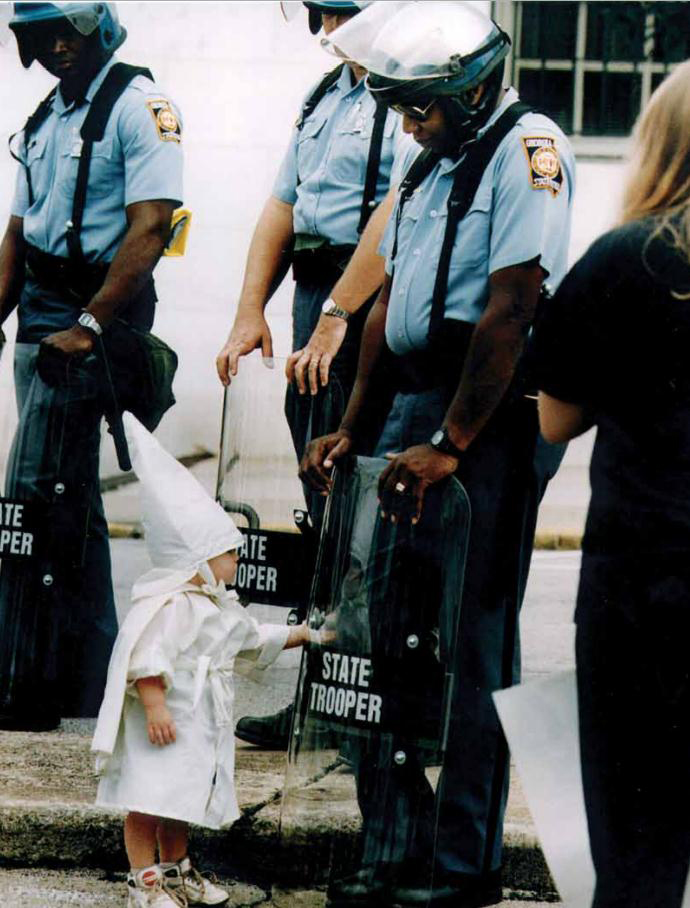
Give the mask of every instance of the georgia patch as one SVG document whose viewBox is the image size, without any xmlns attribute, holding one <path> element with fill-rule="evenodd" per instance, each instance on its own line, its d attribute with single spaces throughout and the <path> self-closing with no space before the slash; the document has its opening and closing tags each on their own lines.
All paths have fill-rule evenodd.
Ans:
<svg viewBox="0 0 690 908">
<path fill-rule="evenodd" d="M 530 168 L 530 184 L 533 189 L 548 189 L 555 197 L 563 186 L 563 174 L 560 160 L 554 139 L 550 137 L 523 137 L 522 140 Z"/>
<path fill-rule="evenodd" d="M 181 140 L 181 127 L 178 119 L 167 100 L 163 99 L 148 100 L 146 103 L 154 119 L 159 138 L 163 141 L 174 141 L 179 143 Z"/>
</svg>

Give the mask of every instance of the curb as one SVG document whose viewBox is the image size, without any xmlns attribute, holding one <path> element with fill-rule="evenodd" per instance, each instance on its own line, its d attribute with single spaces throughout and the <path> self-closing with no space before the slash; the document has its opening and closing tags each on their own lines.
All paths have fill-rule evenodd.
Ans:
<svg viewBox="0 0 690 908">
<path fill-rule="evenodd" d="M 193 828 L 191 838 L 192 850 L 202 865 L 214 867 L 219 874 L 264 888 L 275 885 L 291 889 L 323 883 L 334 846 L 343 853 L 353 852 L 347 833 L 330 829 L 312 830 L 290 842 L 280 842 L 278 836 L 278 809 L 276 804 L 252 814 L 251 809 L 230 829 L 218 832 Z M 0 807 L 0 865 L 7 867 L 80 868 L 97 868 L 113 874 L 126 867 L 126 857 L 122 842 L 122 816 L 95 807 L 38 803 L 25 803 Z M 507 824 L 504 839 L 503 886 L 511 890 L 536 894 L 541 898 L 551 899 L 556 893 L 540 847 L 532 833 L 515 824 Z"/>
</svg>

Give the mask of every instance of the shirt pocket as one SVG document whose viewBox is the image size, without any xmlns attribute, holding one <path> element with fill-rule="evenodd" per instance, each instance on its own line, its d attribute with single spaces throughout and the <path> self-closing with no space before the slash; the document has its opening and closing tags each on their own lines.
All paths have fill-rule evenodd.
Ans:
<svg viewBox="0 0 690 908">
<path fill-rule="evenodd" d="M 327 118 L 313 115 L 307 119 L 297 136 L 297 167 L 298 181 L 302 183 L 308 180 L 314 173 L 320 165 L 322 155 L 325 150 L 320 148 L 319 138 Z"/>
<path fill-rule="evenodd" d="M 26 151 L 25 159 L 31 178 L 31 183 L 34 199 L 45 196 L 49 188 L 48 184 L 49 180 L 48 166 L 46 152 L 47 143 L 46 138 L 37 136 L 30 139 Z"/>
<path fill-rule="evenodd" d="M 89 170 L 86 202 L 88 206 L 89 199 L 107 197 L 113 192 L 115 163 L 114 156 L 114 143 L 112 138 L 93 143 Z M 60 172 L 58 176 L 58 185 L 63 196 L 73 199 L 76 188 L 76 182 L 80 157 L 73 154 L 73 145 L 68 145 L 62 152 L 60 158 Z"/>
<path fill-rule="evenodd" d="M 419 206 L 414 204 L 415 199 L 411 199 L 403 208 L 400 216 L 397 222 L 397 253 L 396 257 L 398 266 L 402 264 L 403 258 L 413 254 L 413 243 L 418 237 L 416 233 L 419 223 Z M 391 252 L 393 248 L 391 245 Z"/>
<path fill-rule="evenodd" d="M 347 118 L 336 129 L 330 160 L 330 167 L 334 180 L 363 188 L 366 177 L 366 172 L 372 137 L 375 112 L 367 108 L 363 114 L 354 109 Z M 384 129 L 379 179 L 384 167 L 388 164 L 389 171 L 392 158 L 391 141 L 396 122 L 389 117 Z"/>
<path fill-rule="evenodd" d="M 487 266 L 490 256 L 492 193 L 491 185 L 480 186 L 466 215 L 458 225 L 450 266 L 451 270 L 459 268 L 477 268 L 483 264 Z"/>
</svg>

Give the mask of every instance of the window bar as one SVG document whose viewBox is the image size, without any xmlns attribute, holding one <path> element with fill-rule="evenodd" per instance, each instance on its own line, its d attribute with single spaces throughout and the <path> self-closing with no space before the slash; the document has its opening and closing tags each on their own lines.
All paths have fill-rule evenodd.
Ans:
<svg viewBox="0 0 690 908">
<path fill-rule="evenodd" d="M 644 32 L 642 74 L 640 102 L 640 110 L 644 109 L 648 102 L 651 95 L 652 87 L 652 66 L 654 53 L 657 18 L 653 12 L 648 12 L 645 17 Z"/>
<path fill-rule="evenodd" d="M 607 119 L 608 102 L 609 92 L 609 82 L 608 84 L 609 71 L 608 67 L 610 50 L 609 39 L 612 33 L 611 24 L 611 8 L 607 6 L 603 8 L 600 16 L 602 49 L 602 65 L 599 104 L 599 121 L 597 125 L 597 132 L 605 134 L 609 132 L 609 125 Z"/>
<path fill-rule="evenodd" d="M 578 18 L 576 34 L 576 46 L 574 63 L 573 94 L 573 113 L 572 130 L 575 135 L 581 135 L 583 128 L 584 90 L 584 62 L 586 50 L 587 6 L 586 0 L 581 0 L 578 5 Z"/>
<path fill-rule="evenodd" d="M 539 81 L 540 109 L 545 110 L 547 105 L 545 103 L 547 81 L 546 54 L 546 43 L 544 40 L 544 30 L 543 26 L 544 12 L 544 8 L 540 7 L 537 19 L 538 26 L 538 49 L 541 63 Z"/>
</svg>

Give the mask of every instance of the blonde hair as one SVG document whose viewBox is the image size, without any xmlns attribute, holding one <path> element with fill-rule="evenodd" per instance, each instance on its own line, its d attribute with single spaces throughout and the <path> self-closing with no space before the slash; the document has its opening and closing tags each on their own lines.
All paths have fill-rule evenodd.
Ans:
<svg viewBox="0 0 690 908">
<path fill-rule="evenodd" d="M 638 120 L 633 133 L 634 149 L 630 167 L 630 173 L 624 193 L 621 223 L 625 223 L 651 216 L 659 218 L 654 236 L 662 235 L 690 261 L 690 60 L 675 68 L 656 90 Z"/>
</svg>

